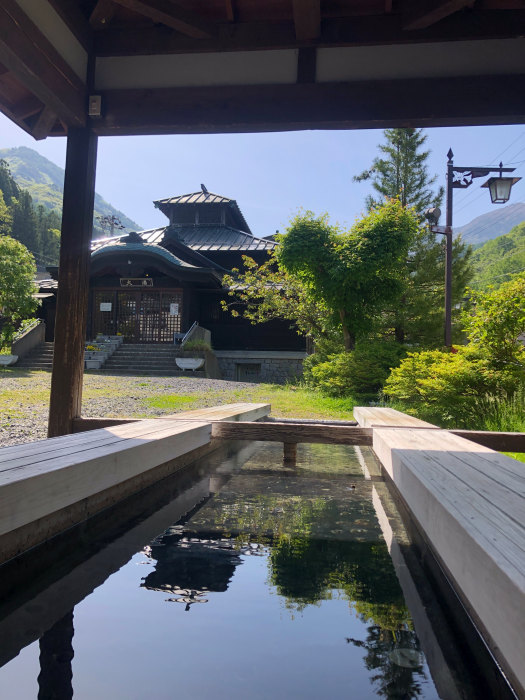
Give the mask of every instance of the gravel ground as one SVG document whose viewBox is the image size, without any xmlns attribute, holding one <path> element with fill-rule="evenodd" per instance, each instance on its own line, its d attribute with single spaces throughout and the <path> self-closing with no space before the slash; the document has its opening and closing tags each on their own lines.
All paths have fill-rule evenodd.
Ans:
<svg viewBox="0 0 525 700">
<path fill-rule="evenodd" d="M 253 400 L 249 397 L 258 390 L 255 384 L 186 377 L 116 376 L 86 374 L 84 378 L 82 413 L 83 417 L 153 417 L 207 406 Z M 0 375 L 0 447 L 46 438 L 51 373 L 39 372 L 3 371 Z M 152 397 L 161 398 L 176 395 L 186 397 L 181 405 L 161 408 L 151 406 L 150 401 Z"/>
</svg>

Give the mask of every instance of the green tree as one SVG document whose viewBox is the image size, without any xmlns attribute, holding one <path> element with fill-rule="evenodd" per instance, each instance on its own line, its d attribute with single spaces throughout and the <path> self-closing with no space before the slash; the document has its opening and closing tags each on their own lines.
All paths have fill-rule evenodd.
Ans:
<svg viewBox="0 0 525 700">
<path fill-rule="evenodd" d="M 37 221 L 30 194 L 25 190 L 20 190 L 18 199 L 13 199 L 11 205 L 11 209 L 13 221 L 12 225 L 11 236 L 23 244 L 34 254 L 40 254 L 41 243 L 38 234 Z"/>
<path fill-rule="evenodd" d="M 0 189 L 0 235 L 9 235 L 11 231 L 12 225 L 12 216 L 10 211 L 4 200 L 3 194 Z"/>
<path fill-rule="evenodd" d="M 378 147 L 384 156 L 375 158 L 370 169 L 364 171 L 352 179 L 357 182 L 370 180 L 379 198 L 368 196 L 365 203 L 369 209 L 382 203 L 385 198 L 399 197 L 403 206 L 415 209 L 420 216 L 425 209 L 432 206 L 439 206 L 443 197 L 444 190 L 441 186 L 435 194 L 432 187 L 438 176 L 430 177 L 426 162 L 430 152 L 420 150 L 425 143 L 427 138 L 422 129 L 404 128 L 384 130 L 386 142 Z"/>
<path fill-rule="evenodd" d="M 384 308 L 403 293 L 405 284 L 404 268 L 408 249 L 417 232 L 418 222 L 413 212 L 403 206 L 398 199 L 390 199 L 356 222 L 349 231 L 343 232 L 335 226 L 329 224 L 327 216 L 315 217 L 310 211 L 299 215 L 293 219 L 277 250 L 276 256 L 280 267 L 302 284 L 312 300 L 325 304 L 334 324 L 338 323 L 343 333 L 345 350 L 353 350 L 357 338 L 370 332 Z"/>
<path fill-rule="evenodd" d="M 518 395 L 523 401 L 523 388 L 525 384 L 525 349 L 518 337 L 525 332 L 525 272 L 495 290 L 473 293 L 471 300 L 472 308 L 463 314 L 463 323 L 471 343 L 452 352 L 429 350 L 409 354 L 390 375 L 385 384 L 385 393 L 401 402 L 403 409 L 443 426 L 484 429 L 483 421 L 490 413 L 493 417 Z M 518 417 L 517 411 L 506 411 L 509 421 Z M 500 427 L 501 431 L 512 427 Z"/>
<path fill-rule="evenodd" d="M 421 226 L 411 245 L 406 266 L 406 291 L 401 301 L 391 308 L 390 316 L 397 340 L 402 343 L 406 341 L 420 345 L 435 346 L 442 344 L 442 334 L 444 314 L 444 243 L 424 225 L 423 212 L 431 206 L 440 206 L 444 192 L 442 187 L 434 191 L 436 176 L 430 176 L 427 165 L 429 150 L 422 150 L 427 138 L 422 129 L 386 129 L 384 133 L 386 141 L 379 146 L 382 155 L 374 159 L 371 168 L 354 177 L 355 182 L 370 181 L 379 198 L 368 196 L 366 202 L 368 207 L 374 206 L 385 197 L 399 197 L 403 205 L 414 209 L 420 218 Z M 457 237 L 453 243 L 453 307 L 462 301 L 465 288 L 471 279 L 472 273 L 470 261 L 471 249 Z M 453 317 L 458 318 L 459 314 L 455 309 Z"/>
<path fill-rule="evenodd" d="M 58 264 L 60 243 L 60 237 L 61 217 L 59 213 L 53 210 L 47 210 L 43 205 L 38 205 L 36 212 L 36 223 L 37 239 L 40 245 L 38 252 L 42 263 L 51 265 Z"/>
<path fill-rule="evenodd" d="M 36 274 L 36 268 L 33 257 L 21 243 L 8 236 L 0 236 L 0 314 L 3 322 L 0 332 L 0 346 L 4 347 L 10 343 L 18 322 L 32 315 L 37 306 L 37 301 L 32 297 L 36 289 L 33 281 Z"/>
<path fill-rule="evenodd" d="M 525 273 L 520 273 L 502 285 L 496 290 L 489 288 L 488 292 L 471 292 L 471 311 L 466 311 L 462 316 L 465 329 L 472 344 L 485 348 L 490 352 L 493 361 L 499 365 L 511 364 L 520 365 L 525 369 L 525 353 L 523 343 L 520 338 L 525 332 Z"/>
<path fill-rule="evenodd" d="M 323 301 L 314 300 L 300 281 L 279 266 L 274 248 L 265 262 L 259 265 L 251 257 L 243 256 L 243 270 L 233 269 L 231 274 L 223 276 L 223 285 L 227 287 L 231 302 L 221 301 L 222 307 L 235 317 L 242 315 L 253 324 L 262 323 L 276 319 L 284 319 L 289 320 L 298 333 L 318 343 L 320 339 L 330 337 L 333 330 L 330 324 L 328 309 Z"/>
<path fill-rule="evenodd" d="M 12 176 L 10 170 L 9 165 L 6 160 L 0 158 L 0 190 L 3 194 L 4 200 L 7 206 L 11 205 L 13 199 L 18 199 L 21 190 Z"/>
</svg>

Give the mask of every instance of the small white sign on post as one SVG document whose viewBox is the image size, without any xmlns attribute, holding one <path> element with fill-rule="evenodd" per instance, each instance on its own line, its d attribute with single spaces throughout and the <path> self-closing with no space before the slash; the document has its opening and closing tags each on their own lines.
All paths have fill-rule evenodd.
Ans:
<svg viewBox="0 0 525 700">
<path fill-rule="evenodd" d="M 179 315 L 179 304 L 177 303 L 171 303 L 170 306 L 170 315 Z"/>
<path fill-rule="evenodd" d="M 105 303 L 100 303 L 100 311 L 111 311 L 112 309 L 112 303 L 110 302 L 103 302 Z"/>
</svg>

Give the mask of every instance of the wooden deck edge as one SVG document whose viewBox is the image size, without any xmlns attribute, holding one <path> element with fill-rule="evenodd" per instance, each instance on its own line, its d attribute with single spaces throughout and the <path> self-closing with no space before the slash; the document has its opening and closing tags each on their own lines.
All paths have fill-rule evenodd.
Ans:
<svg viewBox="0 0 525 700">
<path fill-rule="evenodd" d="M 70 436 L 53 438 L 53 450 L 64 463 L 59 467 L 46 449 L 48 440 L 28 444 L 26 453 L 20 445 L 20 456 L 11 454 L 15 448 L 8 448 L 10 457 L 19 468 L 4 470 L 0 493 L 0 564 L 60 533 L 152 484 L 224 445 L 222 441 L 213 440 L 211 433 L 211 421 L 203 418 L 201 412 L 182 412 L 174 420 L 161 416 L 158 430 L 152 427 L 158 421 L 133 419 L 76 419 L 76 431 L 118 428 L 112 432 L 123 437 L 122 446 L 112 441 L 88 440 L 84 451 L 78 449 L 79 434 L 72 445 Z M 248 404 L 244 403 L 204 409 L 204 415 L 234 419 L 239 418 L 256 420 L 270 412 L 270 404 Z M 48 462 L 43 470 L 34 454 L 39 448 Z M 125 428 L 128 423 L 137 425 L 136 429 Z"/>
<path fill-rule="evenodd" d="M 0 536 L 0 565 L 31 548 L 36 546 L 80 523 L 151 485 L 171 475 L 187 466 L 192 462 L 209 454 L 220 446 L 217 442 L 213 441 L 207 444 L 192 450 L 174 459 L 159 465 L 109 488 L 102 490 L 76 502 Z"/>
<path fill-rule="evenodd" d="M 426 476 L 433 450 L 437 464 L 439 452 L 454 454 L 467 455 L 474 453 L 478 460 L 498 454 L 486 448 L 480 452 L 470 448 L 468 441 L 443 431 L 428 430 L 425 439 L 430 443 L 427 450 L 421 449 L 421 460 L 417 463 L 417 450 L 411 437 L 417 435 L 423 437 L 422 431 L 398 428 L 398 430 L 374 429 L 373 449 L 421 531 L 431 549 L 441 563 L 457 593 L 479 628 L 485 641 L 520 697 L 525 690 L 525 669 L 522 662 L 525 657 L 525 640 L 522 622 L 516 611 L 525 609 L 525 589 L 519 569 L 523 572 L 523 561 L 510 564 L 502 553 L 505 548 L 505 537 L 493 523 L 471 507 L 468 493 L 478 491 L 464 478 L 464 492 L 451 495 L 449 502 L 443 502 L 438 489 L 450 476 L 444 468 L 441 484 Z M 501 466 L 494 460 L 494 472 L 491 476 L 497 480 L 497 473 Z M 501 455 L 497 455 L 499 461 L 512 460 Z M 402 440 L 405 433 L 407 438 L 405 447 Z M 439 439 L 440 448 L 435 447 Z M 516 493 L 520 486 L 516 482 Z"/>
<path fill-rule="evenodd" d="M 353 408 L 354 417 L 358 422 L 361 427 L 400 427 L 423 428 L 428 429 L 432 428 L 439 429 L 439 427 L 432 424 L 391 408 L 383 407 L 371 407 L 362 406 Z"/>
<path fill-rule="evenodd" d="M 183 411 L 178 413 L 159 416 L 163 420 L 170 420 L 243 421 L 255 421 L 268 416 L 271 410 L 271 405 L 264 403 L 257 404 L 239 403 L 187 411 Z M 123 424 L 138 422 L 141 418 L 111 418 L 79 417 L 72 420 L 74 433 L 82 432 L 110 427 Z"/>
</svg>

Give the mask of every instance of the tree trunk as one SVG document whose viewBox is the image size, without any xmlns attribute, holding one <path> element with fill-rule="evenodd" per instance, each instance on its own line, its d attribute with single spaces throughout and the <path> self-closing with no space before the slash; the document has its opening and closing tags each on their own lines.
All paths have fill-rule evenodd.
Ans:
<svg viewBox="0 0 525 700">
<path fill-rule="evenodd" d="M 404 344 L 405 340 L 405 330 L 404 317 L 396 319 L 396 324 L 394 330 L 396 343 Z M 401 309 L 404 309 L 406 306 L 407 299 L 405 295 L 400 299 L 399 305 Z"/>
<path fill-rule="evenodd" d="M 345 322 L 345 317 L 346 315 L 344 310 L 340 310 L 339 313 L 341 321 L 342 327 L 345 350 L 348 352 L 353 351 L 355 347 L 355 335 L 350 332 Z"/>
</svg>

